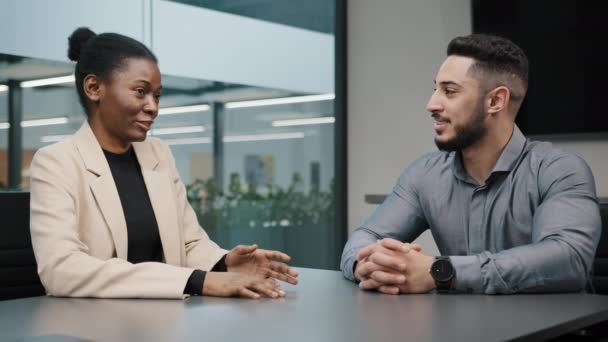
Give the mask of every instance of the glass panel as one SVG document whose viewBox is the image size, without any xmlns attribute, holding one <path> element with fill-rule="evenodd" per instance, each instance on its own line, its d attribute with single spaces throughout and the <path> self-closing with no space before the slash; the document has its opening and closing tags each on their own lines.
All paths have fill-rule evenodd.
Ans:
<svg viewBox="0 0 608 342">
<path fill-rule="evenodd" d="M 248 0 L 171 0 L 180 3 L 214 10 L 253 18 L 305 29 L 310 30 L 333 34 L 334 32 L 335 6 L 335 1 L 319 0 L 297 1 L 273 0 L 258 0 L 254 1 Z"/>
<path fill-rule="evenodd" d="M 229 249 L 238 244 L 258 243 L 262 248 L 282 250 L 291 255 L 295 266 L 326 268 L 337 268 L 335 235 L 334 216 L 335 205 L 333 188 L 334 160 L 333 94 L 303 94 L 282 90 L 163 75 L 163 92 L 159 115 L 150 134 L 162 140 L 171 147 L 180 175 L 187 189 L 188 199 L 197 213 L 200 222 L 211 238 L 223 247 Z M 23 88 L 23 171 L 22 189 L 29 190 L 29 169 L 33 155 L 41 147 L 61 140 L 77 131 L 86 118 L 78 100 L 73 80 L 49 85 Z M 72 75 L 73 64 L 21 58 L 5 67 L 14 71 L 12 78 L 20 81 Z M 215 181 L 213 138 L 215 116 L 223 123 L 221 164 L 216 167 L 222 171 L 223 185 Z M 7 92 L 0 92 L 0 122 L 6 122 Z M 0 128 L 0 151 L 6 151 L 8 130 Z"/>
<path fill-rule="evenodd" d="M 290 97 L 282 101 L 307 101 L 293 104 L 263 105 L 265 102 L 226 103 L 224 140 L 225 164 L 224 173 L 227 209 L 219 226 L 218 239 L 229 245 L 237 243 L 257 243 L 264 248 L 281 250 L 291 255 L 293 265 L 318 268 L 337 268 L 337 262 L 334 258 L 335 243 L 333 178 L 334 174 L 334 154 L 333 95 Z"/>
<path fill-rule="evenodd" d="M 163 93 L 160 104 L 161 108 L 160 113 L 156 120 L 151 134 L 167 143 L 171 148 L 181 178 L 184 184 L 192 184 L 198 179 L 209 179 L 213 177 L 213 114 L 208 105 L 200 99 L 204 92 L 215 86 L 215 82 L 167 76 L 163 74 Z"/>
<path fill-rule="evenodd" d="M 56 63 L 40 60 L 27 60 L 27 63 L 22 63 L 22 68 L 33 70 L 26 79 L 46 79 L 58 77 L 66 77 L 65 82 L 52 85 L 27 88 L 22 89 L 23 102 L 22 125 L 22 179 L 21 188 L 25 191 L 29 190 L 30 165 L 35 152 L 40 148 L 61 140 L 77 131 L 85 120 L 85 114 L 79 103 L 73 80 L 67 79 L 73 72 L 73 65 L 68 63 Z"/>
</svg>

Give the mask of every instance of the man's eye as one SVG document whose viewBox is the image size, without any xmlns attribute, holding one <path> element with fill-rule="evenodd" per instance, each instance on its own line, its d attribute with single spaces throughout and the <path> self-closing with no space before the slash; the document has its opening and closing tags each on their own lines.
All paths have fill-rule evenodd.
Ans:
<svg viewBox="0 0 608 342">
<path fill-rule="evenodd" d="M 444 91 L 446 95 L 451 95 L 455 93 L 455 91 L 450 89 L 445 89 Z"/>
<path fill-rule="evenodd" d="M 140 95 L 144 95 L 145 94 L 145 90 L 142 88 L 136 88 L 136 92 Z"/>
</svg>

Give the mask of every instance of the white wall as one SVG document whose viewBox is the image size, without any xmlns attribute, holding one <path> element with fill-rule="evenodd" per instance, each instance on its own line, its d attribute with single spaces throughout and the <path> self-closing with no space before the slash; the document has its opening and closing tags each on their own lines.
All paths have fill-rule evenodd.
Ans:
<svg viewBox="0 0 608 342">
<path fill-rule="evenodd" d="M 440 64 L 444 60 L 447 44 L 453 37 L 471 32 L 470 0 L 379 0 L 375 1 L 351 0 L 348 5 L 348 151 L 348 216 L 349 232 L 353 231 L 371 212 L 376 206 L 364 204 L 364 194 L 390 192 L 402 170 L 412 161 L 423 154 L 434 149 L 432 125 L 429 113 L 425 112 L 425 106 L 433 88 L 432 81 Z M 608 141 L 588 142 L 558 142 L 558 147 L 577 153 L 588 161 L 595 175 L 599 195 L 608 197 Z M 438 253 L 435 244 L 427 231 L 419 240 L 425 250 L 431 254 Z"/>
</svg>

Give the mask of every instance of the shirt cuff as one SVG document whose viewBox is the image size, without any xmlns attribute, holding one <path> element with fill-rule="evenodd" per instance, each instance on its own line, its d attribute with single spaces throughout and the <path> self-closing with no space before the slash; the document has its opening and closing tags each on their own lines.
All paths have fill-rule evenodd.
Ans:
<svg viewBox="0 0 608 342">
<path fill-rule="evenodd" d="M 227 266 L 225 261 L 226 257 L 226 253 L 214 266 L 211 270 L 211 272 L 227 272 Z"/>
<path fill-rule="evenodd" d="M 187 282 L 183 293 L 190 295 L 196 295 L 200 296 L 202 293 L 205 278 L 207 272 L 198 269 L 193 271 L 189 278 Z"/>
<path fill-rule="evenodd" d="M 481 265 L 478 256 L 474 255 L 468 256 L 450 256 L 450 260 L 455 270 L 455 285 L 453 289 L 457 292 L 478 293 L 482 293 L 482 286 Z"/>
</svg>

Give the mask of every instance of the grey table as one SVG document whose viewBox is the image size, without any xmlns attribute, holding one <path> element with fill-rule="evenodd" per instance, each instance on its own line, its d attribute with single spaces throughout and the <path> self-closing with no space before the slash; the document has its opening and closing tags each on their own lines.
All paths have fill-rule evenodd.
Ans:
<svg viewBox="0 0 608 342">
<path fill-rule="evenodd" d="M 285 286 L 288 296 L 278 300 L 265 299 L 257 301 L 232 298 L 191 297 L 186 300 L 118 300 L 39 297 L 0 302 L 0 341 L 266 341 L 308 341 L 499 341 L 512 339 L 533 340 L 546 339 L 608 319 L 608 296 L 577 294 L 490 296 L 478 295 L 444 295 L 436 294 L 392 296 L 360 291 L 356 285 L 343 279 L 339 272 L 307 269 L 301 269 L 300 283 L 297 287 Z"/>
</svg>

